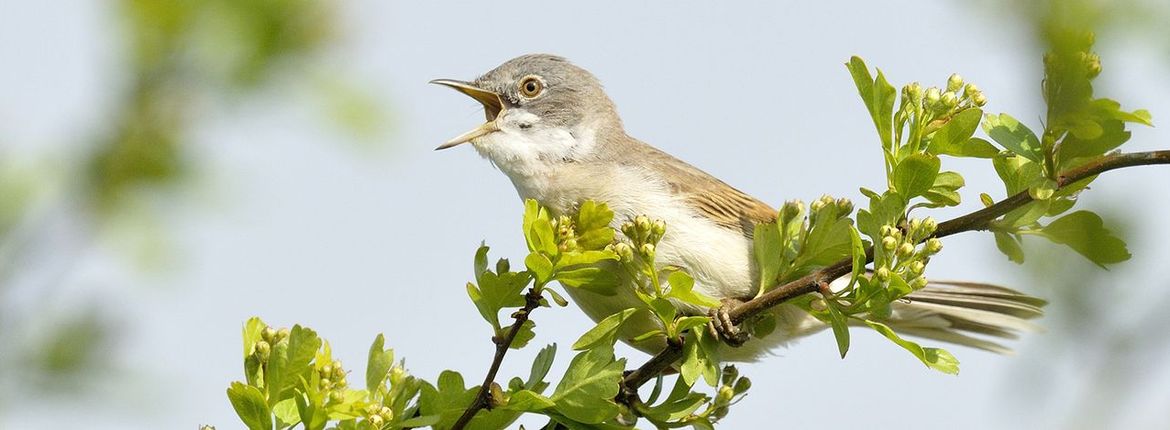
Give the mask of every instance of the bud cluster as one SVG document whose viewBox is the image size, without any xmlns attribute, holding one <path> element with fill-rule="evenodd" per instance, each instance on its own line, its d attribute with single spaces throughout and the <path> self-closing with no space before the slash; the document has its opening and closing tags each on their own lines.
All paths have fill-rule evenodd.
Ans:
<svg viewBox="0 0 1170 430">
<path fill-rule="evenodd" d="M 829 217 L 834 220 L 846 217 L 852 213 L 854 206 L 852 202 L 848 199 L 843 198 L 835 199 L 828 195 L 824 195 L 810 203 L 809 207 L 810 211 L 809 215 L 810 223 L 815 224 L 817 220 L 823 217 Z"/>
<path fill-rule="evenodd" d="M 348 384 L 346 379 L 348 372 L 345 371 L 340 360 L 323 360 L 316 363 L 315 368 L 318 378 L 318 388 L 321 392 L 326 393 L 326 397 L 329 402 L 336 403 L 342 403 L 344 399 L 345 390 Z"/>
<path fill-rule="evenodd" d="M 629 241 L 618 241 L 605 248 L 613 252 L 624 262 L 631 262 L 636 254 L 645 261 L 653 261 L 656 250 L 656 246 L 665 233 L 666 226 L 664 221 L 660 220 L 652 221 L 644 215 L 640 215 L 624 223 L 620 227 L 621 232 Z"/>
<path fill-rule="evenodd" d="M 931 257 L 941 251 L 943 245 L 939 239 L 932 237 L 938 226 L 933 218 L 928 217 L 924 219 L 911 219 L 900 229 L 890 225 L 881 226 L 881 240 L 875 250 L 879 264 L 875 269 L 874 278 L 887 286 L 890 279 L 895 275 L 902 279 L 914 290 L 923 288 L 927 283 L 924 273 L 925 267 Z"/>
<path fill-rule="evenodd" d="M 290 333 L 289 329 L 285 328 L 276 329 L 270 326 L 265 326 L 261 331 L 261 340 L 257 341 L 253 353 L 260 363 L 266 363 L 271 355 L 272 347 L 278 343 L 287 339 Z"/>
<path fill-rule="evenodd" d="M 740 398 L 745 395 L 751 386 L 751 381 L 746 377 L 741 377 L 736 366 L 725 366 L 722 373 L 721 384 L 717 390 L 714 398 L 710 403 L 707 409 L 708 416 L 712 421 L 716 421 L 724 417 L 728 412 L 728 408 Z"/>
<path fill-rule="evenodd" d="M 551 221 L 555 237 L 555 242 L 561 252 L 573 251 L 578 249 L 577 234 L 574 222 L 570 217 L 563 215 Z"/>
<path fill-rule="evenodd" d="M 364 409 L 363 411 L 367 420 L 374 428 L 379 429 L 386 423 L 392 421 L 394 418 L 393 410 L 388 407 L 375 404 L 371 404 Z"/>
</svg>

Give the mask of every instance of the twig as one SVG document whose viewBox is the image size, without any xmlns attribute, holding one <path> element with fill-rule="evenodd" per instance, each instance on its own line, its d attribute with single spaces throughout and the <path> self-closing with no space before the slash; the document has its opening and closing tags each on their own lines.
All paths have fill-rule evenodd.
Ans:
<svg viewBox="0 0 1170 430">
<path fill-rule="evenodd" d="M 774 288 L 731 309 L 728 314 L 733 324 L 739 324 L 751 317 L 782 303 L 807 293 L 816 292 L 819 283 L 828 282 L 850 273 L 852 268 L 852 258 L 846 258 L 802 277 Z M 1094 162 L 1064 172 L 1057 179 L 1057 189 L 1061 189 L 1080 181 L 1111 170 L 1144 165 L 1170 164 L 1170 150 L 1107 155 Z M 1034 200 L 1026 190 L 996 203 L 974 212 L 940 223 L 933 237 L 943 237 L 966 231 L 986 230 L 992 221 Z M 683 344 L 671 343 L 639 368 L 626 375 L 622 382 L 622 397 L 626 400 L 637 398 L 637 391 L 639 387 L 671 366 L 682 356 Z M 873 260 L 873 247 L 866 249 L 866 263 Z"/>
<path fill-rule="evenodd" d="M 496 347 L 494 357 L 488 372 L 474 400 L 451 428 L 455 430 L 461 430 L 468 424 L 481 409 L 488 409 L 492 407 L 490 396 L 490 390 L 496 376 L 509 347 L 516 337 L 532 311 L 540 305 L 541 296 L 536 287 L 531 287 L 525 297 L 525 305 L 511 315 L 515 321 L 505 337 L 493 336 L 492 340 Z"/>
</svg>

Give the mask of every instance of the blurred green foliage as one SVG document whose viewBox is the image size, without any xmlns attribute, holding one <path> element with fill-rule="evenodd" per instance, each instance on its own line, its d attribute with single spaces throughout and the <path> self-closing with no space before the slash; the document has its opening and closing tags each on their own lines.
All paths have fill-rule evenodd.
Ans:
<svg viewBox="0 0 1170 430">
<path fill-rule="evenodd" d="M 335 120 L 365 135 L 379 119 L 377 101 L 349 87 L 343 78 L 332 78 L 330 86 L 316 85 L 325 63 L 323 55 L 337 40 L 336 3 L 301 0 L 182 0 L 176 1 L 124 0 L 116 2 L 115 33 L 121 35 L 122 70 L 118 80 L 107 84 L 117 92 L 108 123 L 73 148 L 67 162 L 20 164 L 20 160 L 50 158 L 54 154 L 10 154 L 0 151 L 0 295 L 0 368 L 22 368 L 21 372 L 0 372 L 0 399 L 15 397 L 14 390 L 27 390 L 19 381 L 34 380 L 34 388 L 54 391 L 63 386 L 77 386 L 111 368 L 116 322 L 92 300 L 79 299 L 82 304 L 59 305 L 62 279 L 80 253 L 105 228 L 115 224 L 121 234 L 148 236 L 156 232 L 141 200 L 176 194 L 200 169 L 187 153 L 195 143 L 193 132 L 217 103 L 242 101 L 276 81 L 307 82 L 303 87 L 318 88 L 328 110 L 348 112 Z M 65 242 L 45 239 L 61 233 L 56 221 L 63 218 L 82 229 Z M 119 222 L 128 215 L 133 222 Z"/>
</svg>

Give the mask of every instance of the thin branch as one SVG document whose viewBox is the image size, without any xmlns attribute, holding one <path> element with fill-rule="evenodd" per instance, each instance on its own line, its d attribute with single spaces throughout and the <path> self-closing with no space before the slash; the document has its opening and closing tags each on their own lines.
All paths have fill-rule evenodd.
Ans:
<svg viewBox="0 0 1170 430">
<path fill-rule="evenodd" d="M 731 309 L 727 314 L 735 325 L 753 316 L 796 297 L 817 291 L 817 286 L 823 282 L 829 282 L 850 273 L 852 269 L 852 258 L 846 258 L 795 280 L 776 287 Z M 1116 169 L 1147 165 L 1170 164 L 1170 150 L 1107 155 L 1095 161 L 1065 172 L 1057 178 L 1057 189 L 1061 189 L 1080 181 Z M 1026 190 L 996 203 L 974 212 L 940 223 L 933 237 L 943 237 L 966 231 L 986 230 L 992 221 L 1034 200 Z M 671 366 L 682 357 L 683 344 L 671 343 L 639 368 L 626 375 L 622 382 L 622 398 L 636 400 L 638 388 Z M 873 260 L 873 247 L 866 249 L 866 263 Z"/>
<path fill-rule="evenodd" d="M 525 296 L 525 305 L 511 315 L 515 321 L 505 337 L 493 336 L 492 340 L 496 347 L 494 357 L 488 372 L 473 402 L 452 427 L 452 430 L 461 430 L 468 424 L 481 409 L 492 409 L 490 391 L 503 360 L 512 343 L 519 333 L 532 311 L 540 305 L 541 296 L 534 285 Z"/>
</svg>

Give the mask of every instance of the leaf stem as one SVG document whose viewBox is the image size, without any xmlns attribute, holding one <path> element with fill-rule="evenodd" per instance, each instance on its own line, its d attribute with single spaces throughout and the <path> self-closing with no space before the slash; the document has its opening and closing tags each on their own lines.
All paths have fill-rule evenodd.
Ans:
<svg viewBox="0 0 1170 430">
<path fill-rule="evenodd" d="M 451 428 L 455 430 L 461 430 L 468 424 L 481 409 L 491 409 L 490 389 L 498 372 L 503 360 L 513 341 L 529 318 L 530 313 L 539 306 L 541 297 L 540 290 L 541 285 L 537 284 L 530 288 L 525 297 L 525 305 L 514 313 L 512 317 L 515 321 L 506 336 L 502 338 L 494 335 L 492 340 L 496 347 L 494 358 L 474 400 Z"/>
<path fill-rule="evenodd" d="M 852 269 L 852 258 L 847 258 L 770 290 L 731 309 L 727 314 L 733 323 L 738 324 L 773 307 L 804 294 L 817 292 L 820 284 L 850 274 Z M 1149 165 L 1170 164 L 1170 150 L 1114 154 L 1101 157 L 1094 161 L 1064 172 L 1057 177 L 1057 190 L 1087 178 L 1109 171 L 1129 167 Z M 1034 200 L 1026 190 L 984 208 L 939 224 L 934 236 L 940 238 L 962 232 L 987 229 L 992 221 Z M 654 356 L 640 367 L 626 375 L 622 382 L 622 390 L 618 400 L 625 401 L 637 398 L 637 391 L 640 386 L 669 368 L 683 356 L 683 342 L 669 342 L 667 347 Z M 866 249 L 866 263 L 873 261 L 874 251 L 872 246 Z"/>
</svg>

